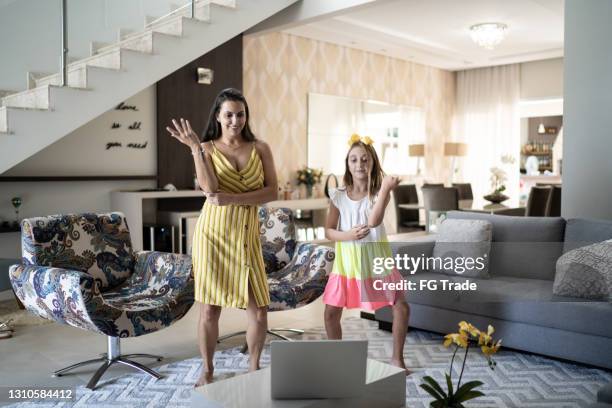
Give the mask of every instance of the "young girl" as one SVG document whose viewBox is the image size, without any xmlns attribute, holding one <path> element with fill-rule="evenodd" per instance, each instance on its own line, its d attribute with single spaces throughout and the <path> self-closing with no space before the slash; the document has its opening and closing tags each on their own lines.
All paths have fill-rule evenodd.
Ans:
<svg viewBox="0 0 612 408">
<path fill-rule="evenodd" d="M 336 242 L 335 248 L 336 256 L 332 271 L 324 292 L 323 301 L 326 305 L 324 319 L 328 339 L 342 339 L 342 331 L 340 321 L 343 308 L 361 308 L 373 311 L 381 307 L 391 305 L 393 309 L 393 353 L 391 364 L 406 369 L 403 356 L 403 350 L 408 325 L 409 307 L 405 300 L 403 291 L 378 290 L 383 282 L 398 282 L 402 277 L 396 269 L 386 270 L 379 274 L 373 273 L 374 258 L 392 258 L 391 249 L 382 223 L 385 209 L 390 199 L 390 193 L 399 183 L 399 178 L 384 175 L 370 138 L 353 135 L 349 141 L 349 150 L 345 159 L 344 188 L 330 191 L 331 202 L 326 225 L 326 238 Z"/>
</svg>

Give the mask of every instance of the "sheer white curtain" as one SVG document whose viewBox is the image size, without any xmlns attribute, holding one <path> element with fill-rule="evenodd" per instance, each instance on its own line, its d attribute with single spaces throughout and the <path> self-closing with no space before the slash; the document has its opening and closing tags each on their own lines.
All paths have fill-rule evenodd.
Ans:
<svg viewBox="0 0 612 408">
<path fill-rule="evenodd" d="M 488 194 L 492 191 L 490 180 L 490 168 L 498 167 L 506 171 L 507 178 L 505 195 L 514 198 L 519 196 L 520 126 L 518 104 L 520 97 L 520 65 L 515 64 L 503 66 L 483 68 L 457 72 L 456 114 L 454 120 L 455 134 L 458 140 L 468 144 L 468 152 L 462 163 L 463 181 L 472 183 L 475 198 Z M 507 155 L 514 158 L 514 164 L 503 164 L 501 157 Z"/>
</svg>

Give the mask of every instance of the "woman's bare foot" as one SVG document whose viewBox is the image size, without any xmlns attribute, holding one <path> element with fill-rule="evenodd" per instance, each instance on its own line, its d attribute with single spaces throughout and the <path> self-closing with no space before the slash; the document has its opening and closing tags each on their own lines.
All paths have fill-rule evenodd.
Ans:
<svg viewBox="0 0 612 408">
<path fill-rule="evenodd" d="M 407 376 L 411 375 L 412 373 L 405 365 L 404 361 L 402 360 L 391 360 L 390 363 L 392 365 L 405 370 Z"/>
<path fill-rule="evenodd" d="M 196 383 L 195 383 L 194 387 L 198 387 L 204 385 L 209 384 L 213 382 L 213 372 L 211 371 L 204 371 L 204 369 L 201 373 L 200 377 Z"/>
<path fill-rule="evenodd" d="M 255 365 L 250 365 L 249 368 L 249 372 L 253 372 L 259 370 L 260 368 L 259 364 Z"/>
</svg>

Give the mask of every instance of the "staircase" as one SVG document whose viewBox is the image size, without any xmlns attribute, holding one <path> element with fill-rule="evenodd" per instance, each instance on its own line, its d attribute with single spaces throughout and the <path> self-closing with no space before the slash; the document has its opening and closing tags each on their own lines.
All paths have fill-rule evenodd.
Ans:
<svg viewBox="0 0 612 408">
<path fill-rule="evenodd" d="M 121 34 L 118 42 L 110 45 L 92 44 L 92 56 L 67 64 L 67 86 L 61 86 L 61 73 L 44 76 L 28 75 L 28 90 L 11 94 L 0 94 L 0 174 L 46 147 L 130 97 L 204 54 L 297 1 L 293 0 L 238 0 L 200 0 L 195 2 L 195 13 L 192 19 L 190 4 L 185 5 L 158 19 L 147 19 L 144 30 L 137 33 Z"/>
</svg>

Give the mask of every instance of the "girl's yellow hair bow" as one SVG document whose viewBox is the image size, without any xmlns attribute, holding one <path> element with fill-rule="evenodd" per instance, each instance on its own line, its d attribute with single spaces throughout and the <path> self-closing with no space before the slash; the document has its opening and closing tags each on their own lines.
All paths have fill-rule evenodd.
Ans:
<svg viewBox="0 0 612 408">
<path fill-rule="evenodd" d="M 349 147 L 356 143 L 361 142 L 366 145 L 371 145 L 373 144 L 373 140 L 368 136 L 364 136 L 362 137 L 355 133 L 354 134 L 353 133 L 349 139 L 348 143 Z"/>
</svg>

